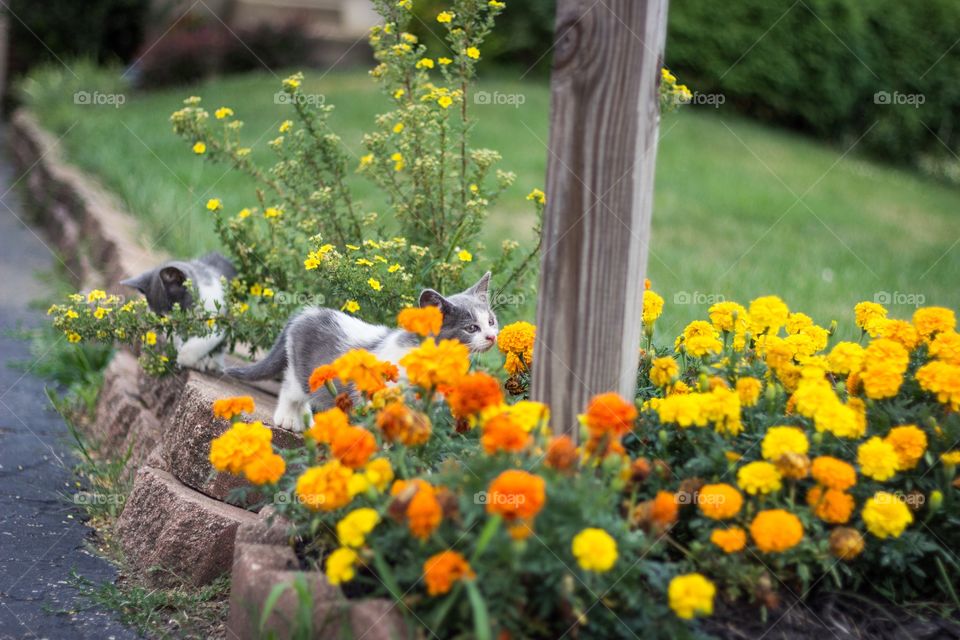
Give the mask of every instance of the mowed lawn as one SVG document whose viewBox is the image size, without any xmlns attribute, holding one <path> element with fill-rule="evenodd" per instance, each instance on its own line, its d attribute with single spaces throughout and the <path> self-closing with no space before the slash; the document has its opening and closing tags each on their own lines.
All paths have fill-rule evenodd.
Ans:
<svg viewBox="0 0 960 640">
<path fill-rule="evenodd" d="M 894 316 L 909 317 L 918 301 L 960 309 L 960 191 L 905 170 L 879 165 L 859 155 L 853 141 L 834 147 L 745 120 L 728 111 L 697 106 L 662 118 L 649 277 L 668 303 L 657 331 L 661 342 L 672 336 L 689 320 L 703 316 L 712 301 L 729 298 L 745 303 L 756 296 L 775 293 L 822 324 L 838 319 L 843 336 L 854 336 L 852 306 L 862 299 L 887 301 Z M 280 81 L 269 73 L 221 78 L 196 87 L 130 96 L 121 108 L 82 105 L 41 109 L 41 120 L 62 135 L 69 158 L 101 178 L 143 222 L 143 240 L 177 255 L 193 255 L 218 246 L 203 205 L 209 197 L 221 197 L 230 210 L 254 203 L 254 184 L 246 176 L 201 161 L 172 132 L 167 118 L 187 95 L 200 95 L 210 110 L 229 105 L 246 124 L 242 133 L 258 160 L 268 164 L 272 155 L 267 145 L 292 107 L 273 104 Z M 544 80 L 517 80 L 502 72 L 486 78 L 481 89 L 493 94 L 524 96 L 521 105 L 494 104 L 470 106 L 477 118 L 474 146 L 496 149 L 504 156 L 502 168 L 517 172 L 518 180 L 490 217 L 486 238 L 492 251 L 504 237 L 531 243 L 532 212 L 524 197 L 532 188 L 543 186 L 547 156 L 549 90 Z M 331 125 L 358 157 L 362 132 L 371 128 L 375 116 L 389 107 L 365 72 L 308 73 L 304 91 L 325 95 L 326 103 L 336 105 Z M 358 176 L 352 181 L 368 210 L 383 210 L 377 194 Z"/>
</svg>

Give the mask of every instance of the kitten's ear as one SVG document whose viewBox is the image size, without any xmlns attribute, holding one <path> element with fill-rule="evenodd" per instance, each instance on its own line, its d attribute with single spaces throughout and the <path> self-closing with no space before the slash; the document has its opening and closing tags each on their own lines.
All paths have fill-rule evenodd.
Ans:
<svg viewBox="0 0 960 640">
<path fill-rule="evenodd" d="M 464 292 L 467 294 L 485 298 L 487 297 L 492 273 L 489 271 L 482 276 L 478 282 Z"/>
<path fill-rule="evenodd" d="M 161 269 L 159 273 L 161 281 L 167 291 L 174 289 L 181 288 L 187 279 L 186 273 L 180 268 L 173 266 L 166 266 Z"/>
<path fill-rule="evenodd" d="M 139 275 L 120 281 L 121 285 L 133 288 L 137 290 L 142 294 L 146 294 L 149 288 L 149 285 L 155 274 L 155 270 L 150 270 Z"/>
<path fill-rule="evenodd" d="M 449 306 L 449 302 L 439 293 L 432 289 L 425 289 L 421 294 L 419 300 L 419 306 L 424 307 L 433 306 L 437 307 L 443 311 Z"/>
</svg>

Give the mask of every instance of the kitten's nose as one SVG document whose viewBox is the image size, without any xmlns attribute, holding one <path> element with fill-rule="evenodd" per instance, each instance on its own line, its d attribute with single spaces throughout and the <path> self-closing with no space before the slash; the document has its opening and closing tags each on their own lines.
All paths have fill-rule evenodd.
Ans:
<svg viewBox="0 0 960 640">
<path fill-rule="evenodd" d="M 492 335 L 487 335 L 485 337 L 488 343 L 493 344 L 496 340 L 496 336 Z"/>
</svg>

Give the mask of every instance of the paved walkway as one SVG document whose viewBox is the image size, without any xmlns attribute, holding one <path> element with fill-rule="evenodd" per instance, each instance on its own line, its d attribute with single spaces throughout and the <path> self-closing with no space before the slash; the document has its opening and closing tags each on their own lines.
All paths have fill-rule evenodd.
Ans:
<svg viewBox="0 0 960 640">
<path fill-rule="evenodd" d="M 8 192 L 17 177 L 6 156 L 6 141 L 0 130 L 0 640 L 18 638 L 83 639 L 125 639 L 138 637 L 111 618 L 108 612 L 91 610 L 69 613 L 83 607 L 70 581 L 72 571 L 97 584 L 116 579 L 113 566 L 83 548 L 92 531 L 80 522 L 80 513 L 63 498 L 71 491 L 73 462 L 67 442 L 67 430 L 61 418 L 52 410 L 44 392 L 45 381 L 8 365 L 13 362 L 32 362 L 28 343 L 11 335 L 12 329 L 32 327 L 46 321 L 42 311 L 30 308 L 29 302 L 45 294 L 44 283 L 37 279 L 37 271 L 50 271 L 56 260 L 42 240 L 16 218 L 26 219 L 16 192 Z"/>
</svg>

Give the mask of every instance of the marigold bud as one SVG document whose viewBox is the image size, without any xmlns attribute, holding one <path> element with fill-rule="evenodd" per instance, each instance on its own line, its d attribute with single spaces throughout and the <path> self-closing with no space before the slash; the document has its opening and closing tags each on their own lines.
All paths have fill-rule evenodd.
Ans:
<svg viewBox="0 0 960 640">
<path fill-rule="evenodd" d="M 929 499 L 929 510 L 931 514 L 935 513 L 939 510 L 942 505 L 944 497 L 942 492 L 939 490 L 935 490 L 930 493 Z"/>
<path fill-rule="evenodd" d="M 788 452 L 779 457 L 775 463 L 778 471 L 786 478 L 796 480 L 800 480 L 807 477 L 809 473 L 811 464 L 809 457 L 803 454 Z"/>
<path fill-rule="evenodd" d="M 353 399 L 351 397 L 348 392 L 340 392 L 335 399 L 335 406 L 348 415 L 352 412 L 354 405 Z"/>
<path fill-rule="evenodd" d="M 855 529 L 847 527 L 839 527 L 832 530 L 829 537 L 829 547 L 832 554 L 836 557 L 843 560 L 851 560 L 855 558 L 863 551 L 864 545 L 864 539 L 861 533 Z"/>
</svg>

